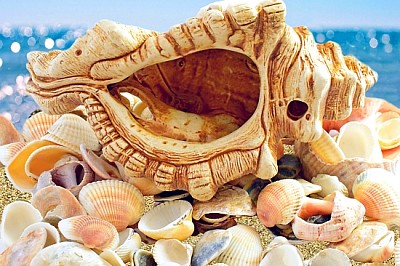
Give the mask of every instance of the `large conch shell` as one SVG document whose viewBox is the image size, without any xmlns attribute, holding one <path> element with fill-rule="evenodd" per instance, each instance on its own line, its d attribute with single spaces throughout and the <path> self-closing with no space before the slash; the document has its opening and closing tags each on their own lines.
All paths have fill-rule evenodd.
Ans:
<svg viewBox="0 0 400 266">
<path fill-rule="evenodd" d="M 187 190 L 194 198 L 204 201 L 210 199 L 221 185 L 251 172 L 261 179 L 271 179 L 277 172 L 277 156 L 280 140 L 284 137 L 291 137 L 303 142 L 315 141 L 322 133 L 322 119 L 339 119 L 347 117 L 353 109 L 363 105 L 366 90 L 376 82 L 377 74 L 353 57 L 342 55 L 340 47 L 336 43 L 316 44 L 310 31 L 305 27 L 293 28 L 285 24 L 286 6 L 281 0 L 261 1 L 220 1 L 202 8 L 197 16 L 162 33 L 102 20 L 65 51 L 29 52 L 27 67 L 31 75 L 27 90 L 46 113 L 54 114 L 67 113 L 83 103 L 86 109 L 89 121 L 103 147 L 105 159 L 123 164 L 127 176 L 151 178 L 160 190 Z M 121 93 L 131 93 L 140 98 L 144 109 L 139 112 Z M 142 115 L 147 107 L 153 115 Z"/>
</svg>

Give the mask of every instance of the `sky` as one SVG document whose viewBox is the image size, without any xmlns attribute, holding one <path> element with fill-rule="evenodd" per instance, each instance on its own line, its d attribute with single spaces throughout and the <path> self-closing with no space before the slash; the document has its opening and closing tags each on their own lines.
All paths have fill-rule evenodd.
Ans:
<svg viewBox="0 0 400 266">
<path fill-rule="evenodd" d="M 194 16 L 201 7 L 213 1 L 201 0 L 147 0 L 143 1 L 127 0 L 70 0 L 66 1 L 44 0 L 0 0 L 0 26 L 5 24 L 29 26 L 38 25 L 79 25 L 91 27 L 100 19 L 110 19 L 122 23 L 159 31 L 165 31 L 171 26 L 183 22 L 187 19 Z M 312 29 L 343 28 L 381 28 L 400 29 L 400 0 L 386 0 L 382 1 L 374 0 L 286 0 L 287 12 L 287 24 L 294 26 L 305 25 Z"/>
</svg>

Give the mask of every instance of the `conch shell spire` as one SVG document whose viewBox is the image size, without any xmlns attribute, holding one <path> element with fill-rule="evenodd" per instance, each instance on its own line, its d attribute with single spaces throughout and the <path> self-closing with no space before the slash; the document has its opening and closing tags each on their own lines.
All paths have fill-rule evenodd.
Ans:
<svg viewBox="0 0 400 266">
<path fill-rule="evenodd" d="M 335 119 L 346 117 L 352 108 L 362 105 L 365 92 L 376 80 L 376 74 L 353 57 L 343 57 L 337 44 L 330 43 L 322 45 L 316 44 L 312 35 L 305 27 L 292 28 L 285 23 L 286 6 L 279 0 L 260 1 L 224 1 L 213 3 L 201 9 L 197 15 L 163 33 L 156 32 L 103 20 L 81 37 L 66 51 L 36 52 L 29 53 L 27 67 L 31 75 L 27 90 L 47 113 L 65 113 L 82 104 L 86 107 L 89 121 L 102 145 L 105 158 L 123 164 L 127 178 L 151 178 L 160 190 L 184 189 L 198 200 L 209 200 L 221 185 L 246 174 L 252 173 L 263 179 L 269 179 L 277 173 L 277 150 L 282 137 L 292 137 L 304 142 L 314 141 L 322 134 L 322 118 Z M 126 92 L 140 98 L 140 103 L 130 104 Z"/>
</svg>

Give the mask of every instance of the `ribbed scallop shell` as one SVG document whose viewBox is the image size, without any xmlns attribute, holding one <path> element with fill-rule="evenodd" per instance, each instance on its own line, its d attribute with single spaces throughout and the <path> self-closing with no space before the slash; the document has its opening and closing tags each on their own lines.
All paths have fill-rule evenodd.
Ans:
<svg viewBox="0 0 400 266">
<path fill-rule="evenodd" d="M 337 176 L 333 176 L 325 174 L 318 174 L 317 176 L 312 178 L 311 181 L 314 184 L 321 186 L 322 190 L 316 194 L 322 197 L 325 197 L 334 192 L 334 191 L 338 191 L 342 193 L 343 195 L 348 196 L 348 190 L 346 186 L 341 182 L 339 180 Z"/>
<path fill-rule="evenodd" d="M 393 118 L 384 122 L 378 126 L 377 131 L 379 143 L 382 150 L 385 150 L 394 148 L 400 146 L 400 117 L 396 117 L 398 118 Z"/>
<path fill-rule="evenodd" d="M 220 262 L 229 265 L 258 266 L 262 258 L 263 249 L 260 236 L 256 230 L 252 227 L 247 225 L 239 224 L 227 229 L 232 234 L 232 239 L 229 244 L 227 248 L 215 259 L 216 262 Z"/>
<path fill-rule="evenodd" d="M 0 166 L 2 165 L 7 166 L 15 155 L 24 147 L 25 147 L 27 143 L 25 142 L 15 142 L 11 143 L 3 145 L 0 146 Z"/>
<path fill-rule="evenodd" d="M 58 228 L 62 234 L 66 239 L 73 240 L 83 244 L 87 247 L 102 250 L 111 249 L 115 249 L 118 245 L 119 241 L 119 237 L 118 233 L 116 229 L 113 225 L 106 221 L 96 217 L 92 216 L 84 215 L 75 216 L 61 220 L 58 224 Z"/>
<path fill-rule="evenodd" d="M 0 228 L 1 237 L 3 242 L 7 246 L 9 246 L 19 239 L 25 228 L 32 224 L 36 223 L 42 220 L 42 216 L 38 210 L 33 207 L 30 203 L 23 201 L 15 201 L 5 206 L 4 210 L 3 210 Z"/>
<path fill-rule="evenodd" d="M 49 129 L 61 116 L 62 115 L 50 115 L 46 113 L 42 112 L 38 112 L 27 119 L 23 125 L 22 134 L 27 142 L 34 140 L 37 140 L 46 135 Z"/>
<path fill-rule="evenodd" d="M 180 240 L 185 240 L 194 232 L 194 225 L 192 221 L 192 206 L 189 202 L 181 200 L 176 200 L 174 201 L 165 202 L 158 205 L 143 215 L 138 224 L 138 229 L 144 234 L 156 240 L 161 239 L 174 238 Z"/>
<path fill-rule="evenodd" d="M 69 148 L 76 152 L 76 153 L 80 153 L 80 145 L 84 144 L 86 148 L 95 151 L 100 151 L 101 147 L 94 132 L 89 123 L 82 118 L 76 115 L 70 114 L 63 114 L 48 130 L 48 134 L 44 135 L 41 139 L 47 140 Z"/>
<path fill-rule="evenodd" d="M 360 174 L 355 181 L 352 190 L 355 198 L 365 206 L 366 211 L 365 215 L 369 218 L 386 223 L 389 227 L 396 226 L 400 226 L 400 179 L 390 172 L 379 168 L 371 168 Z"/>
<path fill-rule="evenodd" d="M 122 181 L 114 180 L 102 180 L 85 185 L 81 190 L 79 194 L 79 200 L 89 215 L 92 215 L 103 219 L 114 225 L 118 231 L 122 231 L 129 226 L 136 223 L 144 213 L 144 198 L 140 191 L 137 188 L 130 184 Z"/>
<path fill-rule="evenodd" d="M 302 200 L 304 197 L 304 189 L 298 181 L 291 179 L 284 179 L 272 183 L 266 186 L 259 194 L 257 202 L 257 216 L 264 225 L 271 228 L 277 224 L 286 224 L 290 223 L 301 206 Z"/>
<path fill-rule="evenodd" d="M 159 265 L 172 265 L 189 266 L 191 262 L 191 258 L 193 251 L 193 247 L 189 244 L 183 243 L 176 239 L 160 239 L 154 244 L 153 251 L 153 255 L 155 262 Z"/>
<path fill-rule="evenodd" d="M 341 161 L 345 159 L 345 156 L 343 152 L 333 138 L 325 131 L 323 131 L 321 137 L 317 140 L 309 143 L 310 147 L 321 159 L 322 160 L 327 163 L 336 163 Z"/>
</svg>

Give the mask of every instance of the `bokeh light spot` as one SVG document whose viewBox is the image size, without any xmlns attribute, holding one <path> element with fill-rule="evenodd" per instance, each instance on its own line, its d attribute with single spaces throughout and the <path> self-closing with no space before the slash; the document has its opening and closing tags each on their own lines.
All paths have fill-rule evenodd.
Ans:
<svg viewBox="0 0 400 266">
<path fill-rule="evenodd" d="M 20 44 L 18 42 L 14 42 L 12 43 L 10 48 L 13 53 L 19 53 L 19 52 L 21 48 Z"/>
<path fill-rule="evenodd" d="M 53 39 L 51 38 L 47 38 L 45 41 L 45 46 L 47 49 L 51 49 L 53 48 L 55 43 Z"/>
<path fill-rule="evenodd" d="M 376 47 L 377 49 L 378 44 L 378 40 L 375 38 L 371 38 L 373 39 L 370 39 L 369 43 L 370 47 L 375 49 Z"/>
</svg>

